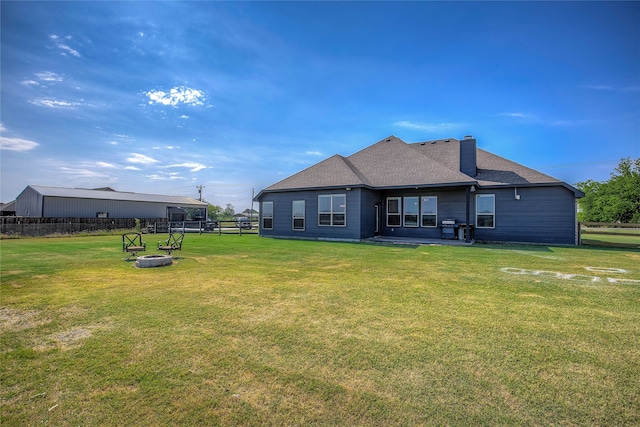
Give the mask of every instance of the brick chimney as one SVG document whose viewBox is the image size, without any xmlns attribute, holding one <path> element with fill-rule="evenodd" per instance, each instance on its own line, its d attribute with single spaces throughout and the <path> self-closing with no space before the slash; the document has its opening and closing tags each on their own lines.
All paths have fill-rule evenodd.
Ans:
<svg viewBox="0 0 640 427">
<path fill-rule="evenodd" d="M 460 141 L 460 171 L 465 174 L 471 177 L 475 177 L 477 173 L 476 164 L 476 140 L 470 135 L 466 135 L 464 139 Z"/>
</svg>

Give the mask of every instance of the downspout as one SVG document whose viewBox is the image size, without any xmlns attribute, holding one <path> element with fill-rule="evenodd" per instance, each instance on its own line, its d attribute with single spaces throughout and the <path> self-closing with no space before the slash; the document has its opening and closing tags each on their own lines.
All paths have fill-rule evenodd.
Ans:
<svg viewBox="0 0 640 427">
<path fill-rule="evenodd" d="M 466 227 L 465 233 L 466 231 L 465 238 L 465 243 L 470 243 L 470 202 L 471 186 L 467 186 L 469 187 L 466 187 L 466 214 L 465 229 Z"/>
</svg>

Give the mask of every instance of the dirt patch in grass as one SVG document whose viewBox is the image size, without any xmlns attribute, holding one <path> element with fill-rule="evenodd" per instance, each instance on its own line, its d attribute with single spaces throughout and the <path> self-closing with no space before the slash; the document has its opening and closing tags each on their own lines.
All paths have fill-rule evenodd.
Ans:
<svg viewBox="0 0 640 427">
<path fill-rule="evenodd" d="M 40 311 L 32 310 L 21 310 L 4 307 L 0 307 L 0 332 L 17 332 L 32 328 L 49 323 L 51 319 L 42 316 Z"/>
<path fill-rule="evenodd" d="M 33 330 L 29 335 L 31 338 L 24 337 L 31 342 L 28 346 L 37 351 L 46 351 L 54 348 L 58 348 L 63 350 L 78 347 L 82 341 L 92 336 L 92 331 L 108 329 L 109 327 L 107 323 L 103 323 L 76 327 L 63 331 L 56 332 L 43 337 Z M 38 310 L 23 310 L 6 307 L 0 307 L 0 333 L 17 332 L 21 332 L 36 328 L 40 326 L 49 324 L 53 321 L 51 317 Z M 63 319 L 69 319 L 81 317 L 85 314 L 87 310 L 81 307 L 72 306 L 66 308 L 56 315 L 56 318 Z"/>
<path fill-rule="evenodd" d="M 71 329 L 54 333 L 44 337 L 36 341 L 33 347 L 34 350 L 39 351 L 47 351 L 56 348 L 63 350 L 67 350 L 81 346 L 83 341 L 91 337 L 94 331 L 108 329 L 108 325 L 104 324 L 95 324 L 76 327 Z"/>
</svg>

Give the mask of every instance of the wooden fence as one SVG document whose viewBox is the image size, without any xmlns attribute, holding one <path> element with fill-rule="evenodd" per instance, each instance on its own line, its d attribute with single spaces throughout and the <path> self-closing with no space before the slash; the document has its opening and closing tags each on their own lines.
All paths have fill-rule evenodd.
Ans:
<svg viewBox="0 0 640 427">
<path fill-rule="evenodd" d="M 580 244 L 585 245 L 591 245 L 617 247 L 632 248 L 636 248 L 640 249 L 640 224 L 626 223 L 581 222 L 579 225 L 579 230 Z"/>
<path fill-rule="evenodd" d="M 160 221 L 148 226 L 146 231 L 150 233 L 167 233 L 169 230 L 186 233 L 190 232 L 212 234 L 212 233 L 219 234 L 259 234 L 257 218 L 250 222 L 248 221 L 241 224 L 235 220 L 218 220 L 206 222 L 202 221 L 181 221 L 175 222 Z"/>
<path fill-rule="evenodd" d="M 160 219 L 155 218 L 151 219 L 119 218 L 62 218 L 22 217 L 15 216 L 11 217 L 0 217 L 0 231 L 3 236 L 37 237 L 44 236 L 76 234 L 86 232 L 121 230 L 136 229 L 138 225 L 144 228 L 148 223 L 152 224 Z"/>
</svg>

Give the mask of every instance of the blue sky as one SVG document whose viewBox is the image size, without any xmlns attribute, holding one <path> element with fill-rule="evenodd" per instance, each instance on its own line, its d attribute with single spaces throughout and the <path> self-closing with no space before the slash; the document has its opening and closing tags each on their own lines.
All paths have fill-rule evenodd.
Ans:
<svg viewBox="0 0 640 427">
<path fill-rule="evenodd" d="M 237 212 L 249 207 L 252 189 L 259 190 L 334 154 L 349 155 L 390 135 L 412 142 L 472 134 L 480 147 L 573 184 L 588 179 L 605 180 L 623 157 L 640 157 L 640 2 L 126 2 L 1 2 L 1 201 L 11 201 L 29 184 L 92 188 L 108 186 L 118 190 L 199 197 L 196 186 L 204 185 L 203 198 L 217 205 L 233 204 Z"/>
</svg>

